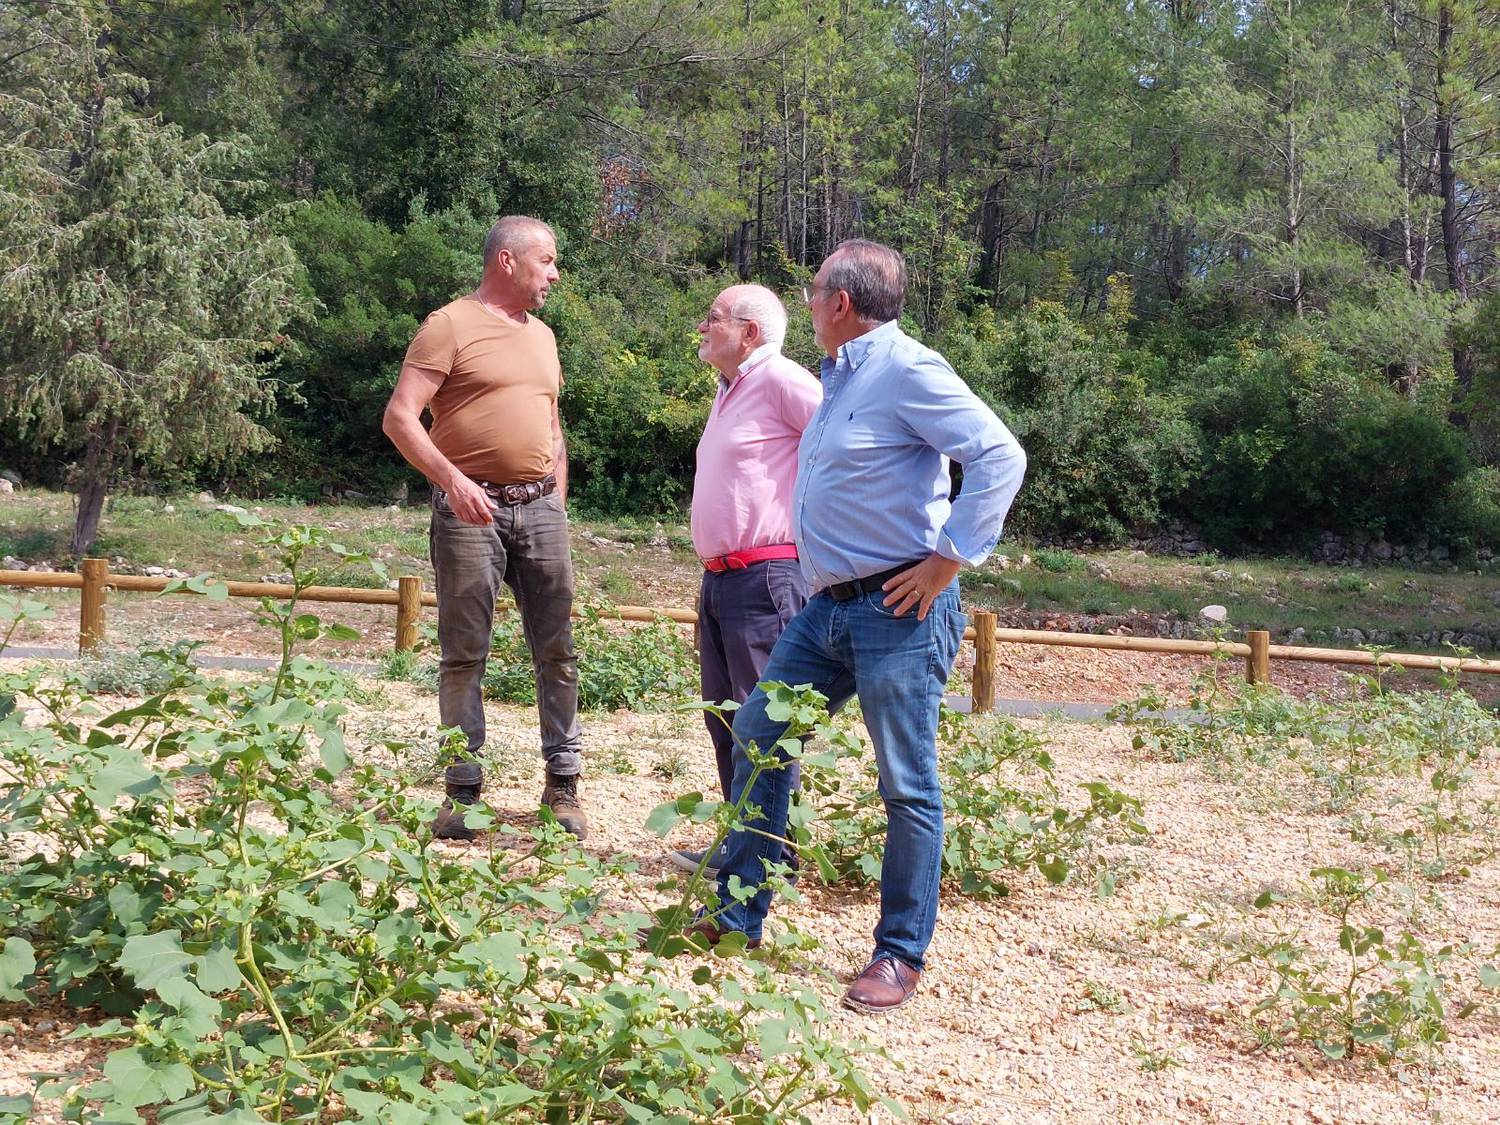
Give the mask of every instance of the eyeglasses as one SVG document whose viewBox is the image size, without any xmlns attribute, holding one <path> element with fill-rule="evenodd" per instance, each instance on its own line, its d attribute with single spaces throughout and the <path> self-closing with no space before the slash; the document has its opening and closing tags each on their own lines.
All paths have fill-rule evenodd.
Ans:
<svg viewBox="0 0 1500 1125">
<path fill-rule="evenodd" d="M 811 306 L 815 297 L 820 291 L 826 292 L 834 291 L 831 286 L 813 284 L 811 285 L 802 285 L 801 290 L 802 296 L 805 304 Z"/>
<path fill-rule="evenodd" d="M 711 326 L 715 326 L 729 320 L 747 322 L 748 318 L 724 314 L 722 315 L 711 311 L 706 317 L 705 315 L 703 322 Z"/>
</svg>

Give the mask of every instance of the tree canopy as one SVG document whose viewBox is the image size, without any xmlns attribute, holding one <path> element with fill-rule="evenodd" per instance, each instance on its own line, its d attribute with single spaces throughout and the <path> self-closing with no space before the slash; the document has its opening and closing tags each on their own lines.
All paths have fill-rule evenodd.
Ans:
<svg viewBox="0 0 1500 1125">
<path fill-rule="evenodd" d="M 693 326 L 716 285 L 756 278 L 791 295 L 839 240 L 858 234 L 899 245 L 911 268 L 906 320 L 1042 449 L 1016 515 L 1031 530 L 1113 538 L 1177 514 L 1237 541 L 1285 546 L 1321 529 L 1443 535 L 1458 544 L 1500 540 L 1497 294 L 1500 290 L 1500 9 L 1482 0 L 1388 0 L 1356 6 L 1322 0 L 612 0 L 311 0 L 293 12 L 275 0 L 62 0 L 6 8 L 0 81 L 9 99 L 38 82 L 35 30 L 86 19 L 97 34 L 93 63 L 70 62 L 73 113 L 109 104 L 114 164 L 138 177 L 92 193 L 98 209 L 158 215 L 88 253 L 132 261 L 131 239 L 161 237 L 139 260 L 165 289 L 238 294 L 195 339 L 256 341 L 226 367 L 223 453 L 237 454 L 274 435 L 279 452 L 229 469 L 239 487 L 308 493 L 398 479 L 405 471 L 379 434 L 378 417 L 411 327 L 435 305 L 474 284 L 483 230 L 498 212 L 536 213 L 559 228 L 565 277 L 548 308 L 568 369 L 563 411 L 578 462 L 574 495 L 594 509 L 660 511 L 682 501 L 712 383 L 694 357 Z M 232 227 L 279 263 L 235 275 L 275 280 L 245 294 L 226 281 L 187 280 Z M 5 188 L 19 195 L 29 162 L 77 178 L 66 144 L 27 157 L 14 110 L 6 110 Z M 1227 520 L 1220 483 L 1260 464 L 1257 510 Z M 1372 502 L 1346 506 L 1306 477 L 1324 473 L 1374 490 Z M 141 78 L 128 94 L 88 95 L 85 68 Z M 128 346 L 144 372 L 161 349 L 131 317 Z M 84 290 L 47 281 L 59 324 Z M 173 208 L 209 225 L 193 236 L 165 235 Z M 815 359 L 804 317 L 794 315 L 790 353 Z M 76 338 L 55 332 L 52 368 L 62 370 Z M 1414 458 L 1425 477 L 1384 490 Z M 20 410 L 33 434 L 46 430 L 35 405 Z M 270 410 L 271 365 L 288 390 Z"/>
</svg>

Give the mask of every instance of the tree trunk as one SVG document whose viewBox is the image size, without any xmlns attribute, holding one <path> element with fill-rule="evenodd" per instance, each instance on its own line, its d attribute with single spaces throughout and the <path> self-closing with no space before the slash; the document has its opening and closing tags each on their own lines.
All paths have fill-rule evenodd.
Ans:
<svg viewBox="0 0 1500 1125">
<path fill-rule="evenodd" d="M 112 420 L 102 431 L 96 431 L 89 441 L 80 475 L 77 492 L 78 505 L 70 551 L 75 558 L 83 558 L 95 543 L 103 505 L 107 495 L 116 457 L 115 441 L 119 430 L 119 420 Z"/>
<path fill-rule="evenodd" d="M 1453 144 L 1454 122 L 1453 106 L 1445 90 L 1448 67 L 1452 57 L 1453 7 L 1446 1 L 1439 5 L 1437 53 L 1434 85 L 1436 112 L 1435 134 L 1441 204 L 1441 226 L 1449 286 L 1464 302 L 1470 298 L 1458 215 L 1457 184 Z M 1450 422 L 1461 428 L 1467 429 L 1468 417 L 1461 404 L 1473 387 L 1474 364 L 1472 349 L 1456 345 L 1453 352 L 1455 375 L 1454 405 L 1450 411 Z"/>
</svg>

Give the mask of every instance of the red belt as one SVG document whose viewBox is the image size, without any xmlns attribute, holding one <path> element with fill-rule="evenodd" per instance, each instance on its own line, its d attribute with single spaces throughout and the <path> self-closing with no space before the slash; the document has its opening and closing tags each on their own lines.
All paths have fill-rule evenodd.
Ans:
<svg viewBox="0 0 1500 1125">
<path fill-rule="evenodd" d="M 705 568 L 712 573 L 719 573 L 730 570 L 743 570 L 756 563 L 773 560 L 796 559 L 798 555 L 795 544 L 780 544 L 753 548 L 707 559 L 702 560 Z"/>
</svg>

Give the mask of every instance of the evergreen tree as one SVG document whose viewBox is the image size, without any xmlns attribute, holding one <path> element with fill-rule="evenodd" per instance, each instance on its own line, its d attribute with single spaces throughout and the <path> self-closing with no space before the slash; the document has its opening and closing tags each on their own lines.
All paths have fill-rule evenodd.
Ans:
<svg viewBox="0 0 1500 1125">
<path fill-rule="evenodd" d="M 9 53 L 0 99 L 0 409 L 22 436 L 76 462 L 77 515 L 71 550 L 80 555 L 93 544 L 103 503 L 111 487 L 139 469 L 159 470 L 227 459 L 265 446 L 269 435 L 257 419 L 274 404 L 274 365 L 288 321 L 298 312 L 294 257 L 285 241 L 268 235 L 259 223 L 226 215 L 218 196 L 228 185 L 219 176 L 234 155 L 228 146 L 185 136 L 178 128 L 137 112 L 147 93 L 142 81 L 112 67 L 110 32 L 77 9 L 38 4 L 0 9 L 0 42 L 29 42 L 33 49 Z"/>
</svg>

